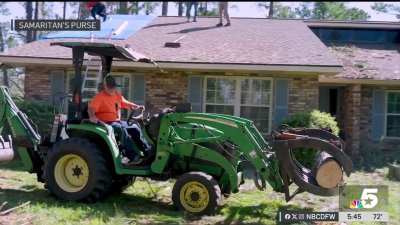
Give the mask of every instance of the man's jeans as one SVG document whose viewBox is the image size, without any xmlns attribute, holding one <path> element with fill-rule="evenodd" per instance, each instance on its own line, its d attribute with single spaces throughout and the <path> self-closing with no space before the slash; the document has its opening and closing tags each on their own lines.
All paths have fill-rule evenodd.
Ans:
<svg viewBox="0 0 400 225">
<path fill-rule="evenodd" d="M 121 129 L 122 136 L 123 140 L 122 140 L 124 144 L 125 154 L 128 159 L 132 161 L 139 152 L 139 150 L 142 151 L 145 156 L 148 154 L 149 146 L 142 133 L 139 127 L 135 124 L 128 126 L 127 122 L 125 121 L 118 121 L 114 122 L 108 123 L 110 125 L 114 128 Z M 137 152 L 134 148 L 134 143 L 132 140 L 132 138 L 135 142 L 137 147 L 139 148 Z"/>
<path fill-rule="evenodd" d="M 148 149 L 149 151 L 150 147 L 147 142 L 142 133 L 140 127 L 136 124 L 135 123 L 130 126 L 128 125 L 126 121 L 120 121 L 123 127 L 127 129 L 127 131 L 131 137 L 135 142 L 141 152 L 142 151 L 146 156 Z"/>
<path fill-rule="evenodd" d="M 186 16 L 189 22 L 190 18 L 190 12 L 193 5 L 194 7 L 194 17 L 193 21 L 196 21 L 198 6 L 199 2 L 187 2 L 187 7 Z"/>
</svg>

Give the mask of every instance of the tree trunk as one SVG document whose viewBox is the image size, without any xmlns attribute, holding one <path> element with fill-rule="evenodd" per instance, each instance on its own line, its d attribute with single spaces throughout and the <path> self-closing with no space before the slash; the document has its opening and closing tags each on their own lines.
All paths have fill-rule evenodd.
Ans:
<svg viewBox="0 0 400 225">
<path fill-rule="evenodd" d="M 66 18 L 66 13 L 67 3 L 65 0 L 63 3 L 63 20 L 67 19 Z"/>
<path fill-rule="evenodd" d="M 273 18 L 274 8 L 274 3 L 271 1 L 269 5 L 269 9 L 268 18 Z"/>
<path fill-rule="evenodd" d="M 83 19 L 90 14 L 90 10 L 87 6 L 87 2 L 79 2 L 78 9 L 78 19 Z"/>
<path fill-rule="evenodd" d="M 398 181 L 400 181 L 400 167 L 399 165 L 391 164 L 389 166 L 388 176 L 389 178 L 393 178 Z"/>
<path fill-rule="evenodd" d="M 27 1 L 26 4 L 26 19 L 28 20 L 32 20 L 33 16 L 33 8 L 32 3 L 31 1 Z M 29 43 L 33 41 L 33 30 L 27 30 L 26 39 L 26 43 Z"/>
<path fill-rule="evenodd" d="M 178 16 L 182 16 L 183 14 L 183 2 L 179 2 L 178 5 Z"/>
<path fill-rule="evenodd" d="M 321 187 L 328 188 L 333 188 L 338 186 L 342 181 L 343 177 L 343 173 L 342 169 L 340 165 L 332 156 L 325 152 L 322 152 L 319 156 L 314 166 L 310 172 L 314 175 L 317 182 Z"/>
<path fill-rule="evenodd" d="M 139 13 L 139 2 L 133 2 L 134 6 L 134 10 L 133 14 L 136 15 L 140 14 Z"/>
<path fill-rule="evenodd" d="M 9 87 L 8 73 L 7 69 L 3 66 L 2 65 L 1 69 L 3 73 L 3 85 L 7 87 Z M 5 48 L 5 41 L 4 41 L 2 29 L 0 29 L 0 44 L 1 44 L 0 48 L 1 52 L 4 52 Z"/>
<path fill-rule="evenodd" d="M 162 16 L 167 16 L 168 12 L 168 2 L 162 2 Z"/>
<path fill-rule="evenodd" d="M 40 19 L 39 18 L 39 16 L 41 9 L 42 4 L 45 4 L 42 2 L 35 2 L 34 18 L 36 20 Z M 32 41 L 33 41 L 37 40 L 38 32 L 39 31 L 35 30 L 32 33 Z"/>
<path fill-rule="evenodd" d="M 128 14 L 127 10 L 128 8 L 128 2 L 120 2 L 119 5 L 119 9 L 118 13 L 121 14 Z"/>
</svg>

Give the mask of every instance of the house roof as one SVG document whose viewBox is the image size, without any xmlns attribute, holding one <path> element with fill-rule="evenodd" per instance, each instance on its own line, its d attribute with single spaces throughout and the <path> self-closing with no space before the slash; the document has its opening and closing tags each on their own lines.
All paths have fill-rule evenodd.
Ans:
<svg viewBox="0 0 400 225">
<path fill-rule="evenodd" d="M 336 54 L 341 61 L 343 65 L 343 72 L 340 73 L 334 76 L 334 78 L 357 79 L 389 80 L 400 80 L 400 46 L 398 49 L 386 50 L 379 50 L 358 48 L 353 46 L 351 47 L 331 47 L 330 50 L 335 54 Z"/>
<path fill-rule="evenodd" d="M 198 18 L 198 23 L 187 23 L 185 17 L 158 17 L 149 24 L 125 40 L 111 40 L 112 43 L 129 44 L 132 49 L 145 55 L 158 62 L 205 63 L 240 64 L 273 65 L 329 66 L 341 67 L 341 63 L 302 21 L 292 20 L 259 19 L 239 18 L 231 18 L 232 26 L 228 27 L 216 27 L 219 18 Z M 55 41 L 88 41 L 88 39 L 54 39 L 50 40 L 40 40 L 11 49 L 1 54 L 0 59 L 4 61 L 5 56 L 40 58 L 54 58 L 69 59 L 73 56 L 69 48 L 57 47 L 50 47 L 49 43 Z M 184 36 L 180 41 L 182 47 L 176 48 L 163 47 L 166 42 L 172 42 Z"/>
</svg>

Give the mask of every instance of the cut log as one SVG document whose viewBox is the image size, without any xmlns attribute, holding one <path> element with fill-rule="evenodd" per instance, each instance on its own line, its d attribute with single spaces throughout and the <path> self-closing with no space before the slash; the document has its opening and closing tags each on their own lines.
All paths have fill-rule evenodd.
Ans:
<svg viewBox="0 0 400 225">
<path fill-rule="evenodd" d="M 317 158 L 316 162 L 313 167 L 311 172 L 312 174 L 315 178 L 319 186 L 326 188 L 332 188 L 336 187 L 342 182 L 343 176 L 343 171 L 340 164 L 329 154 L 325 152 L 321 152 Z"/>
</svg>

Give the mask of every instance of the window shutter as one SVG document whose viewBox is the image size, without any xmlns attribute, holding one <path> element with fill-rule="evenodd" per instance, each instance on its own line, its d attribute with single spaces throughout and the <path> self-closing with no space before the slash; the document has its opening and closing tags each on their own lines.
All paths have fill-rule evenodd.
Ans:
<svg viewBox="0 0 400 225">
<path fill-rule="evenodd" d="M 60 98 L 61 97 L 65 94 L 66 90 L 65 85 L 65 74 L 63 70 L 51 70 L 50 75 L 50 93 L 51 95 L 49 100 L 50 104 L 57 105 L 61 103 L 62 102 Z"/>
<path fill-rule="evenodd" d="M 193 112 L 202 112 L 202 103 L 203 77 L 199 75 L 191 75 L 189 76 L 188 77 L 188 102 L 191 103 Z"/>
<path fill-rule="evenodd" d="M 380 141 L 382 137 L 384 134 L 384 130 L 385 124 L 384 126 L 385 118 L 385 102 L 386 104 L 385 91 L 383 90 L 374 90 L 373 93 L 373 98 L 372 117 L 372 121 L 371 140 L 374 141 Z"/>
<path fill-rule="evenodd" d="M 275 79 L 275 96 L 274 123 L 274 129 L 275 129 L 279 126 L 282 119 L 288 115 L 289 95 L 289 80 L 287 79 Z"/>
<path fill-rule="evenodd" d="M 133 84 L 132 97 L 132 101 L 136 104 L 141 105 L 145 105 L 146 86 L 146 79 L 145 74 L 134 74 L 132 77 Z"/>
</svg>

